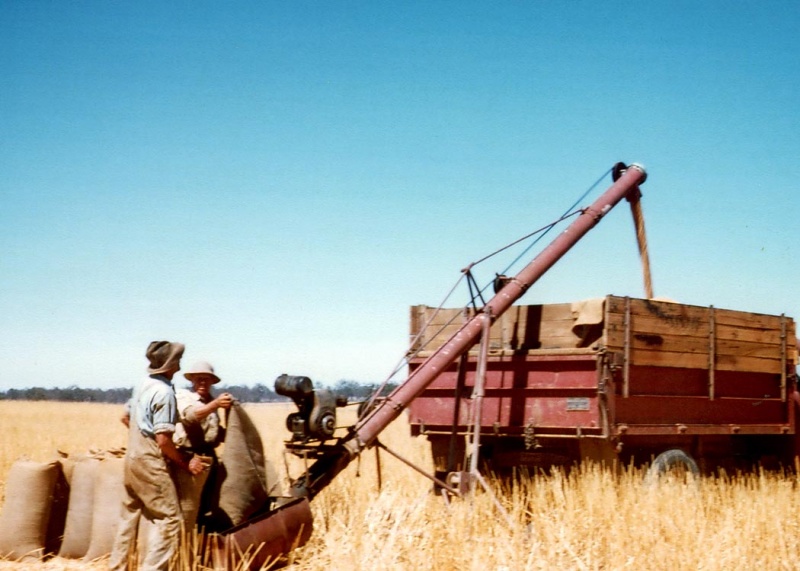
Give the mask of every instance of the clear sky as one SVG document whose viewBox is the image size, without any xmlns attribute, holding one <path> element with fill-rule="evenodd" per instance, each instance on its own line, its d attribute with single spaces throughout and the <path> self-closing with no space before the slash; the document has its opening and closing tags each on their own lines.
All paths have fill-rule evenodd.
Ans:
<svg viewBox="0 0 800 571">
<path fill-rule="evenodd" d="M 796 251 L 800 170 L 800 5 L 797 1 L 529 2 L 138 2 L 2 0 L 0 4 L 0 277 L 0 390 L 33 386 L 128 387 L 145 374 L 145 346 L 154 339 L 180 340 L 187 345 L 184 364 L 207 358 L 229 384 L 271 383 L 280 373 L 305 374 L 320 382 L 383 380 L 403 355 L 408 339 L 408 307 L 413 304 L 438 305 L 467 264 L 556 218 L 617 161 L 644 163 L 650 176 L 642 188 L 655 294 L 686 303 L 800 317 Z M 630 212 L 624 203 L 614 211 L 523 298 L 526 303 L 568 302 L 607 294 L 644 296 Z M 475 274 L 482 282 L 505 268 L 518 250 L 480 265 Z M 584 205 L 611 184 L 608 176 Z M 465 287 L 449 305 L 465 303 Z"/>
</svg>

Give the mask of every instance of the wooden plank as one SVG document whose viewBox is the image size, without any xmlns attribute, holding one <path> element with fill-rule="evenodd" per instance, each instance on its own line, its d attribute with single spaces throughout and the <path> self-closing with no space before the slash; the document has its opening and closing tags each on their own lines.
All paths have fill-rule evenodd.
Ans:
<svg viewBox="0 0 800 571">
<path fill-rule="evenodd" d="M 505 313 L 493 324 L 490 334 L 490 350 L 537 349 L 543 347 L 576 347 L 581 339 L 571 330 L 574 323 L 569 304 L 550 304 L 546 305 L 515 306 Z M 463 324 L 464 320 L 472 317 L 476 312 L 472 309 L 465 311 L 450 308 L 442 309 L 437 314 L 435 308 L 424 306 L 416 306 L 412 309 L 411 330 L 412 337 L 430 321 L 416 348 L 424 345 L 427 351 L 438 348 L 449 340 Z"/>
<path fill-rule="evenodd" d="M 702 354 L 709 355 L 709 338 L 677 335 L 661 335 L 650 333 L 645 333 L 632 332 L 631 346 L 632 350 L 679 352 Z M 717 354 L 764 358 L 769 359 L 781 359 L 782 348 L 780 344 L 723 340 L 716 338 L 715 342 Z M 622 347 L 615 338 L 614 343 L 608 342 L 607 347 L 611 349 L 618 349 Z"/>
<path fill-rule="evenodd" d="M 424 325 L 424 321 L 426 314 L 426 306 L 412 306 L 410 310 L 410 337 L 409 341 L 410 345 L 410 350 L 414 351 L 421 347 L 424 342 L 424 337 L 416 338 Z"/>
<path fill-rule="evenodd" d="M 711 308 L 631 299 L 631 333 L 630 350 L 633 364 L 672 367 L 701 368 L 708 370 L 710 354 L 709 337 L 711 333 Z M 797 349 L 784 351 L 785 342 L 790 349 L 795 346 L 795 323 L 786 317 L 786 339 L 782 338 L 781 323 L 784 317 L 716 309 L 714 309 L 714 356 L 715 370 L 736 370 L 785 374 L 786 364 L 797 365 Z M 607 299 L 606 329 L 604 333 L 604 341 L 608 350 L 622 353 L 626 350 L 625 299 L 612 296 Z"/>
<path fill-rule="evenodd" d="M 716 352 L 717 348 L 715 311 L 713 307 L 709 311 L 709 344 L 708 365 L 709 371 L 708 380 L 709 398 L 713 400 L 715 397 L 715 386 Z"/>
<path fill-rule="evenodd" d="M 777 316 L 722 309 L 716 310 L 718 324 L 733 327 L 753 328 L 767 330 L 780 330 L 781 316 Z"/>
<path fill-rule="evenodd" d="M 570 332 L 570 334 L 560 335 L 551 335 L 542 338 L 539 349 L 549 349 L 570 348 L 574 348 L 578 347 L 579 338 Z"/>
<path fill-rule="evenodd" d="M 651 300 L 635 299 L 631 298 L 631 311 L 633 316 L 652 317 L 681 326 L 688 327 L 694 324 L 701 326 L 707 326 L 708 320 L 708 307 L 688 305 L 684 304 Z M 737 327 L 747 327 L 776 330 L 780 329 L 781 316 L 777 316 L 726 309 L 716 308 L 716 315 L 717 323 Z M 624 298 L 609 295 L 606 299 L 608 313 L 624 314 Z"/>
<path fill-rule="evenodd" d="M 737 327 L 725 324 L 719 324 L 719 321 L 716 328 L 717 339 L 729 340 L 750 341 L 776 345 L 781 345 L 781 338 L 780 328 L 776 329 L 767 329 L 755 328 Z"/>
<path fill-rule="evenodd" d="M 698 367 L 708 370 L 708 362 L 701 364 L 691 356 L 708 356 L 710 308 L 638 299 L 631 299 L 631 357 L 635 365 L 684 366 Z M 717 367 L 726 370 L 740 366 L 758 372 L 774 372 L 775 366 L 764 361 L 781 359 L 781 348 L 786 344 L 786 361 L 790 367 L 798 362 L 794 321 L 786 317 L 786 340 L 781 339 L 781 317 L 715 308 L 715 331 Z M 516 305 L 498 319 L 491 329 L 490 350 L 493 354 L 510 351 L 554 350 L 581 346 L 581 340 L 572 330 L 574 323 L 572 304 Z M 426 352 L 432 351 L 448 341 L 462 325 L 465 318 L 474 315 L 474 309 L 446 308 L 441 310 L 427 327 L 414 349 L 424 346 Z M 623 352 L 625 347 L 624 298 L 609 295 L 606 299 L 606 320 L 602 341 L 608 350 Z M 412 336 L 422 329 L 437 308 L 423 306 L 412 306 L 410 327 Z M 666 353 L 659 358 L 658 352 Z"/>
<path fill-rule="evenodd" d="M 709 323 L 702 324 L 691 322 L 684 323 L 665 321 L 646 316 L 632 316 L 633 330 L 641 335 L 654 334 L 667 334 L 708 339 L 709 329 Z M 776 345 L 781 345 L 781 329 L 766 329 L 750 327 L 736 327 L 729 325 L 721 324 L 717 320 L 716 331 L 716 339 L 750 341 Z M 607 337 L 609 345 L 617 345 L 622 346 L 624 342 L 624 315 L 618 314 L 610 314 L 606 326 Z"/>
<path fill-rule="evenodd" d="M 545 304 L 540 306 L 541 308 L 542 321 L 573 321 L 573 317 L 572 313 L 571 304 L 567 303 L 561 303 L 557 304 Z"/>
<path fill-rule="evenodd" d="M 781 336 L 782 340 L 781 359 L 781 397 L 784 402 L 787 397 L 787 379 L 788 349 L 787 344 L 788 340 L 787 336 L 788 330 L 788 324 L 785 316 L 781 316 Z"/>
<path fill-rule="evenodd" d="M 629 396 L 630 368 L 631 360 L 631 313 L 630 298 L 625 298 L 625 312 L 623 318 L 624 329 L 623 354 L 623 389 L 622 394 L 625 399 Z"/>
<path fill-rule="evenodd" d="M 636 350 L 632 352 L 631 362 L 633 366 L 650 366 L 703 369 L 708 370 L 708 354 L 698 353 Z M 755 357 L 746 357 L 735 355 L 718 355 L 716 361 L 716 370 L 731 371 L 742 371 L 781 374 L 781 359 L 763 359 Z"/>
</svg>

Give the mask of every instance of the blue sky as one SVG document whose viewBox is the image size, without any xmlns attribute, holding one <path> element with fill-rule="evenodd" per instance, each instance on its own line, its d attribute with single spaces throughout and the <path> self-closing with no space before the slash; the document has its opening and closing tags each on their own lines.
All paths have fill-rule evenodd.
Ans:
<svg viewBox="0 0 800 571">
<path fill-rule="evenodd" d="M 796 251 L 800 160 L 800 5 L 796 2 L 158 2 L 0 2 L 0 51 L 0 276 L 0 390 L 33 386 L 127 387 L 145 373 L 144 349 L 154 339 L 180 340 L 187 345 L 184 364 L 208 358 L 228 384 L 270 383 L 281 373 L 310 375 L 315 381 L 380 381 L 393 369 L 406 348 L 410 304 L 438 305 L 467 264 L 556 218 L 617 161 L 644 163 L 650 175 L 643 189 L 655 294 L 694 304 L 800 317 Z M 522 299 L 528 303 L 565 302 L 609 294 L 644 296 L 635 239 L 627 205 L 617 208 Z M 505 267 L 519 250 L 480 265 L 475 274 L 483 282 Z M 463 287 L 450 306 L 465 303 Z M 593 197 L 611 184 L 607 177 Z"/>
</svg>

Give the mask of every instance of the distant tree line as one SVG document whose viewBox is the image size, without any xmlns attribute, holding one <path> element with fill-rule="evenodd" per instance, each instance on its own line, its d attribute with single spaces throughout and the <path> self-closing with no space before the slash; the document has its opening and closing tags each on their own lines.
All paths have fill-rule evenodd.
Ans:
<svg viewBox="0 0 800 571">
<path fill-rule="evenodd" d="M 98 389 L 87 389 L 72 385 L 65 388 L 47 388 L 37 387 L 0 391 L 0 400 L 52 401 L 75 402 L 125 403 L 131 397 L 132 389 L 128 388 Z M 246 403 L 263 403 L 284 401 L 289 399 L 276 394 L 273 389 L 263 384 L 259 383 L 252 386 L 242 385 L 219 386 L 216 391 L 225 391 L 231 393 L 238 401 Z M 340 395 L 345 396 L 351 401 L 358 401 L 368 399 L 378 387 L 377 383 L 366 384 L 348 380 L 341 380 L 334 384 L 329 386 L 321 384 L 316 388 L 326 388 Z M 382 394 L 387 394 L 396 387 L 396 383 L 388 383 Z"/>
<path fill-rule="evenodd" d="M 236 400 L 246 403 L 261 403 L 285 401 L 289 398 L 276 394 L 273 389 L 262 384 L 257 384 L 252 386 L 240 385 L 234 385 L 228 386 L 220 385 L 216 392 L 226 391 L 232 394 Z M 339 395 L 347 397 L 349 401 L 359 401 L 368 399 L 380 386 L 374 383 L 366 384 L 348 380 L 341 380 L 331 386 L 323 383 L 317 383 L 315 389 L 328 389 Z M 381 393 L 386 394 L 396 387 L 396 383 L 389 383 Z"/>
<path fill-rule="evenodd" d="M 48 388 L 36 387 L 20 389 L 10 389 L 6 391 L 0 391 L 0 400 L 58 401 L 67 402 L 92 402 L 115 403 L 125 403 L 131 396 L 131 389 L 116 388 L 112 389 L 87 389 L 73 385 L 65 388 Z"/>
</svg>

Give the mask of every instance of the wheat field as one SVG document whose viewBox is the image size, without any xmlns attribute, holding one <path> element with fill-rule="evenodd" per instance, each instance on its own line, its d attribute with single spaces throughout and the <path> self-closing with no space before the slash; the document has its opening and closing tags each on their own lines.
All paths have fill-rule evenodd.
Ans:
<svg viewBox="0 0 800 571">
<path fill-rule="evenodd" d="M 800 492 L 795 478 L 764 473 L 702 479 L 694 482 L 666 481 L 652 488 L 642 485 L 642 474 L 633 469 L 617 474 L 591 465 L 571 472 L 501 483 L 489 480 L 491 492 L 479 491 L 473 497 L 447 502 L 431 492 L 430 481 L 383 452 L 380 490 L 373 449 L 356 461 L 313 501 L 314 533 L 307 546 L 295 551 L 286 563 L 289 570 L 438 570 L 505 571 L 528 570 L 707 570 L 800 569 Z M 4 498 L 4 482 L 11 464 L 20 457 L 43 461 L 52 459 L 56 452 L 76 453 L 124 446 L 126 433 L 119 420 L 120 406 L 103 404 L 29 403 L 0 401 L 0 498 Z M 285 488 L 287 470 L 294 475 L 303 467 L 295 458 L 283 459 L 282 442 L 287 435 L 283 418 L 293 409 L 288 405 L 246 405 L 247 410 L 262 434 L 269 462 Z M 429 469 L 430 463 L 426 441 L 409 437 L 407 423 L 402 416 L 380 436 L 383 443 L 404 457 Z M 104 570 L 105 561 L 86 563 L 54 558 L 34 565 L 0 560 L 0 569 Z M 202 560 L 185 554 L 179 563 L 182 569 L 202 569 Z"/>
</svg>

